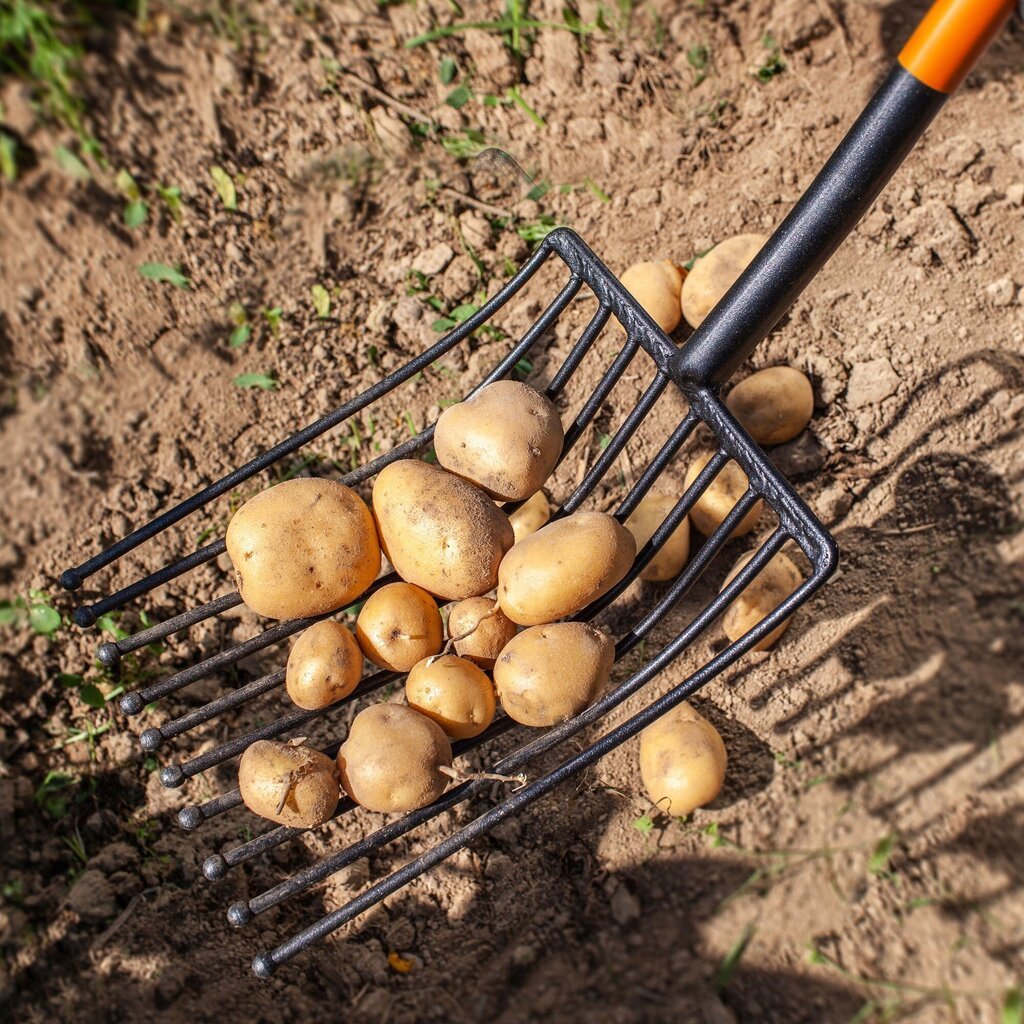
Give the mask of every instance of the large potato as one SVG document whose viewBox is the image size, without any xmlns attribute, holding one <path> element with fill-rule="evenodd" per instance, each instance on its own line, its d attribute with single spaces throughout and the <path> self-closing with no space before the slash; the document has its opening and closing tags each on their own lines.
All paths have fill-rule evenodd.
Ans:
<svg viewBox="0 0 1024 1024">
<path fill-rule="evenodd" d="M 505 501 L 525 499 L 536 492 L 550 475 L 561 453 L 564 436 L 557 410 L 547 397 L 525 383 L 503 380 L 488 384 L 475 396 L 445 409 L 438 420 L 434 436 L 434 448 L 440 465 L 483 489 L 494 498 Z"/>
<path fill-rule="evenodd" d="M 380 570 L 380 550 L 370 511 L 356 493 L 338 482 L 323 479 L 299 478 L 273 486 L 244 503 L 229 522 L 225 547 L 234 567 L 238 589 L 244 602 L 258 614 L 278 619 L 318 616 L 353 602 L 372 582 Z"/>
<path fill-rule="evenodd" d="M 367 659 L 379 667 L 393 671 L 406 672 L 421 660 L 439 652 L 443 643 L 443 625 L 436 601 L 424 589 L 409 583 L 397 582 L 384 586 L 371 595 L 362 606 L 356 620 L 356 640 Z"/>
<path fill-rule="evenodd" d="M 611 590 L 628 572 L 636 553 L 636 546 L 632 534 L 613 517 L 601 512 L 583 511 L 550 523 L 514 546 L 500 564 L 497 593 L 500 607 L 510 620 L 521 625 L 537 625 L 570 616 Z"/>
<path fill-rule="evenodd" d="M 535 532 L 547 523 L 551 515 L 551 510 L 547 497 L 543 491 L 539 490 L 533 496 L 510 515 L 510 521 L 513 528 L 516 543 Z"/>
<path fill-rule="evenodd" d="M 452 756 L 449 740 L 438 724 L 420 713 L 402 705 L 388 703 L 369 706 L 354 717 L 346 740 L 338 752 L 337 760 L 342 786 L 354 801 L 371 810 L 386 812 L 410 811 L 438 799 L 448 785 L 449 777 L 438 770 L 442 766 L 451 766 Z"/>
<path fill-rule="evenodd" d="M 728 394 L 725 404 L 754 440 L 761 444 L 781 444 L 794 438 L 804 430 L 813 415 L 814 397 L 810 380 L 800 371 L 790 366 L 776 366 L 754 373 L 735 386 Z"/>
<path fill-rule="evenodd" d="M 686 702 L 665 714 L 641 732 L 639 757 L 641 777 L 650 798 L 660 809 L 675 816 L 685 815 L 715 799 L 723 785 L 727 761 L 726 747 L 716 729 Z"/>
<path fill-rule="evenodd" d="M 409 706 L 437 723 L 451 739 L 464 739 L 479 735 L 490 725 L 494 717 L 496 704 L 494 690 L 491 681 L 477 665 L 467 659 L 450 655 L 423 659 L 409 673 L 406 683 L 406 698 Z"/>
<path fill-rule="evenodd" d="M 285 683 L 288 695 L 298 707 L 309 710 L 323 708 L 349 695 L 359 682 L 362 672 L 362 653 L 351 632 L 339 622 L 324 620 L 309 626 L 299 637 L 291 649 L 287 662 Z"/>
<path fill-rule="evenodd" d="M 533 726 L 551 726 L 576 715 L 593 702 L 605 688 L 614 660 L 614 644 L 609 636 L 587 623 L 569 622 L 536 626 L 523 631 L 504 648 L 494 667 L 494 683 L 504 711 L 518 723 Z"/>
<path fill-rule="evenodd" d="M 500 562 L 515 540 L 509 519 L 480 489 L 439 467 L 415 460 L 401 460 L 386 467 L 378 476 L 373 487 L 373 510 L 386 556 L 403 579 L 445 599 L 456 600 L 483 594 L 495 587 Z"/>
<path fill-rule="evenodd" d="M 681 311 L 688 323 L 695 328 L 699 326 L 711 310 L 732 286 L 767 241 L 767 237 L 759 234 L 743 234 L 726 239 L 695 261 L 682 285 L 681 294 Z"/>
<path fill-rule="evenodd" d="M 744 635 L 773 610 L 801 584 L 803 577 L 797 565 L 785 554 L 781 552 L 776 554 L 727 609 L 723 617 L 723 628 L 729 640 L 734 642 Z M 791 619 L 787 618 L 756 645 L 752 650 L 763 651 L 771 647 L 788 627 Z M 739 558 L 725 579 L 722 590 L 753 556 L 755 551 L 745 553 Z"/>
<path fill-rule="evenodd" d="M 622 284 L 666 333 L 671 333 L 678 324 L 681 316 L 680 294 L 683 283 L 683 275 L 677 266 L 669 260 L 654 262 L 642 262 L 630 266 L 620 278 Z"/>
<path fill-rule="evenodd" d="M 690 510 L 689 519 L 696 528 L 706 536 L 710 536 L 724 520 L 747 490 L 749 481 L 744 471 L 731 459 L 722 468 Z M 748 533 L 756 527 L 762 510 L 762 503 L 759 498 L 737 526 L 731 536 L 738 537 Z M 697 457 L 687 470 L 684 481 L 684 488 L 688 488 L 711 459 L 711 454 Z"/>
<path fill-rule="evenodd" d="M 300 828 L 311 828 L 324 823 L 334 814 L 340 795 L 336 767 L 331 758 L 310 748 L 260 739 L 248 747 L 240 758 L 238 773 L 239 790 L 245 805 L 256 814 L 283 825 Z"/>
<path fill-rule="evenodd" d="M 653 582 L 663 582 L 676 577 L 688 560 L 690 543 L 688 518 L 684 516 L 681 522 L 640 574 L 641 579 Z M 642 500 L 626 522 L 626 527 L 633 535 L 638 553 L 644 547 L 674 507 L 678 499 L 665 494 L 648 494 Z"/>
<path fill-rule="evenodd" d="M 501 610 L 496 601 L 488 597 L 468 598 L 456 604 L 450 610 L 448 620 L 448 634 L 458 655 L 485 669 L 491 669 L 501 651 L 516 634 L 516 625 Z"/>
</svg>

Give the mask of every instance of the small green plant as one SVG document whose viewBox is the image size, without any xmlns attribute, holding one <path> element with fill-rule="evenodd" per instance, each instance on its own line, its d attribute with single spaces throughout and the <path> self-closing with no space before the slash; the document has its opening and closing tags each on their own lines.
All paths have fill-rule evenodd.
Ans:
<svg viewBox="0 0 1024 1024">
<path fill-rule="evenodd" d="M 517 234 L 525 240 L 535 245 L 544 239 L 557 226 L 554 216 L 550 214 L 542 214 L 536 221 L 525 223 L 516 228 Z"/>
<path fill-rule="evenodd" d="M 62 622 L 60 614 L 52 605 L 51 600 L 45 592 L 33 589 L 29 591 L 28 600 L 20 596 L 12 601 L 0 601 L 0 627 L 13 627 L 27 624 L 35 633 L 48 636 L 60 629 Z"/>
<path fill-rule="evenodd" d="M 59 820 L 67 814 L 69 795 L 66 791 L 75 786 L 77 781 L 75 777 L 63 772 L 51 770 L 46 775 L 34 795 L 34 801 L 52 820 Z"/>
<path fill-rule="evenodd" d="M 281 307 L 267 307 L 262 310 L 261 314 L 263 319 L 267 324 L 272 334 L 276 336 L 279 332 L 284 315 Z"/>
<path fill-rule="evenodd" d="M 452 83 L 456 76 L 457 72 L 457 66 L 454 60 L 446 56 L 440 63 L 438 71 L 439 78 L 442 84 L 447 85 Z"/>
<path fill-rule="evenodd" d="M 5 132 L 0 131 L 0 174 L 7 182 L 12 183 L 16 181 L 18 176 L 17 151 L 17 142 L 13 137 Z M 2 117 L 2 111 L 0 111 L 0 117 Z"/>
<path fill-rule="evenodd" d="M 235 301 L 229 305 L 228 314 L 229 320 L 233 326 L 228 339 L 229 348 L 236 349 L 241 348 L 250 338 L 252 331 L 252 327 L 248 320 L 248 314 L 242 303 Z"/>
<path fill-rule="evenodd" d="M 89 181 L 92 175 L 89 169 L 75 153 L 63 145 L 57 145 L 53 151 L 54 159 L 59 169 L 69 177 L 79 181 Z"/>
<path fill-rule="evenodd" d="M 276 390 L 279 386 L 279 382 L 273 377 L 269 375 L 261 373 L 245 373 L 239 375 L 234 378 L 233 382 L 238 388 L 247 389 Z"/>
<path fill-rule="evenodd" d="M 727 988 L 754 934 L 755 929 L 753 924 L 748 923 L 744 928 L 741 934 L 725 956 L 714 977 L 713 982 L 716 991 L 720 993 Z"/>
<path fill-rule="evenodd" d="M 695 75 L 693 85 L 698 85 L 707 78 L 710 52 L 707 46 L 702 43 L 697 43 L 688 49 L 686 53 L 688 63 L 694 69 Z"/>
<path fill-rule="evenodd" d="M 181 269 L 167 264 L 153 262 L 140 265 L 138 269 L 141 276 L 149 280 L 170 284 L 177 288 L 184 290 L 190 290 L 192 286 L 192 280 L 182 273 Z"/>
<path fill-rule="evenodd" d="M 782 58 L 780 48 L 774 37 L 766 33 L 761 40 L 761 45 L 769 52 L 760 65 L 753 69 L 753 73 L 763 84 L 784 71 L 787 65 Z"/>
<path fill-rule="evenodd" d="M 325 319 L 330 315 L 331 303 L 330 295 L 325 287 L 318 283 L 311 286 L 311 295 L 315 312 L 319 319 Z"/>
<path fill-rule="evenodd" d="M 235 182 L 229 174 L 222 167 L 215 165 L 210 170 L 210 174 L 213 180 L 216 191 L 225 209 L 232 211 L 237 211 L 237 194 Z"/>
<path fill-rule="evenodd" d="M 164 205 L 171 219 L 176 223 L 180 223 L 182 219 L 182 210 L 183 206 L 181 189 L 175 186 L 166 186 L 158 184 L 154 187 L 157 195 Z"/>
<path fill-rule="evenodd" d="M 126 204 L 123 213 L 124 223 L 130 228 L 141 226 L 147 218 L 148 208 L 142 197 L 141 191 L 135 179 L 127 169 L 121 168 L 115 178 L 115 184 L 126 200 Z"/>
</svg>

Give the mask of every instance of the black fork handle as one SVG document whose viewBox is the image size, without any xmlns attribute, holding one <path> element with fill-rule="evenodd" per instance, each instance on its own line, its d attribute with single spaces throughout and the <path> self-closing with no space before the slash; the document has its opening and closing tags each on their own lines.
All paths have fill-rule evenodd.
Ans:
<svg viewBox="0 0 1024 1024">
<path fill-rule="evenodd" d="M 726 295 L 716 305 L 672 361 L 671 372 L 675 380 L 718 386 L 726 381 L 770 331 L 855 226 L 1015 7 L 1017 0 L 937 0 L 902 52 L 897 64 L 799 201 Z"/>
</svg>

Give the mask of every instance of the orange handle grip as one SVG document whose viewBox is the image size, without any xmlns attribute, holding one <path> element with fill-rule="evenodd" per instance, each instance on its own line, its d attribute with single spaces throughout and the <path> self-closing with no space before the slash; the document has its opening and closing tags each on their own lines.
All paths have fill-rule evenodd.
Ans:
<svg viewBox="0 0 1024 1024">
<path fill-rule="evenodd" d="M 961 84 L 978 58 L 1015 8 L 1016 0 L 936 0 L 899 55 L 899 64 L 924 84 L 942 93 L 951 93 Z"/>
</svg>

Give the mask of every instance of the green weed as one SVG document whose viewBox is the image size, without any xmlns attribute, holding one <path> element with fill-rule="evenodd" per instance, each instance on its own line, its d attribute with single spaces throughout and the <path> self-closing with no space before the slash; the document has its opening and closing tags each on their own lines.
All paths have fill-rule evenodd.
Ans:
<svg viewBox="0 0 1024 1024">
<path fill-rule="evenodd" d="M 268 391 L 275 390 L 279 387 L 279 382 L 273 377 L 269 375 L 261 373 L 244 373 L 237 376 L 233 379 L 233 383 L 238 387 L 244 389 L 250 389 L 255 388 Z"/>
<path fill-rule="evenodd" d="M 192 286 L 192 280 L 183 274 L 180 268 L 161 263 L 145 263 L 137 267 L 140 275 L 149 280 L 170 284 L 177 288 L 184 290 L 190 290 Z"/>
<path fill-rule="evenodd" d="M 765 34 L 761 40 L 762 46 L 770 52 L 761 63 L 752 72 L 757 79 L 762 82 L 767 82 L 785 70 L 787 66 L 781 55 L 781 51 L 777 42 L 771 34 Z"/>
</svg>

